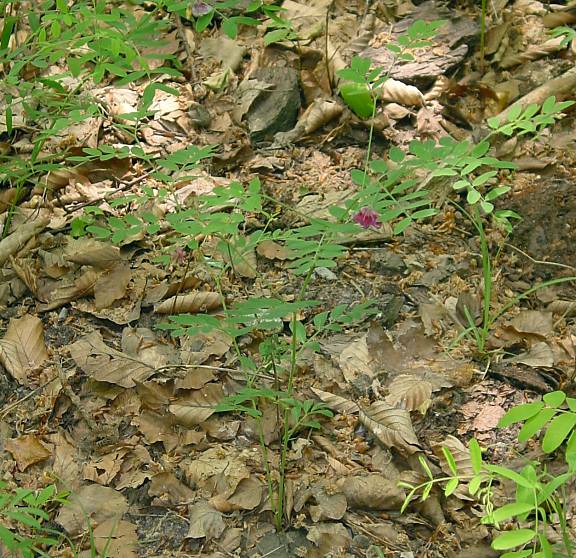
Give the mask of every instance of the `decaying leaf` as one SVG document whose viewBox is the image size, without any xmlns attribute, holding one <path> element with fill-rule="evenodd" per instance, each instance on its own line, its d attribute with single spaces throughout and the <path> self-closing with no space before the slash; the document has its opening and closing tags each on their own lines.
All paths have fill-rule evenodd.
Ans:
<svg viewBox="0 0 576 558">
<path fill-rule="evenodd" d="M 45 446 L 35 435 L 29 434 L 17 438 L 6 440 L 5 445 L 6 450 L 11 453 L 15 460 L 19 470 L 23 471 L 33 464 L 38 463 L 50 457 L 51 453 L 50 449 Z"/>
<path fill-rule="evenodd" d="M 417 87 L 411 85 L 407 85 L 400 81 L 389 77 L 381 87 L 379 93 L 383 100 L 397 103 L 401 105 L 414 106 L 423 106 L 425 102 L 423 95 Z"/>
<path fill-rule="evenodd" d="M 38 317 L 27 314 L 20 318 L 11 319 L 5 336 L 0 341 L 0 361 L 7 371 L 20 383 L 24 385 L 30 385 L 33 376 L 49 356 L 44 341 L 44 331 L 42 322 Z"/>
<path fill-rule="evenodd" d="M 363 476 L 355 476 L 339 479 L 337 484 L 346 497 L 349 507 L 353 509 L 384 510 L 399 510 L 403 503 L 405 498 L 405 493 L 403 489 L 398 487 L 397 483 L 377 474 Z"/>
<path fill-rule="evenodd" d="M 390 448 L 394 447 L 402 453 L 409 455 L 421 449 L 416 435 L 413 429 L 409 411 L 394 407 L 382 401 L 373 403 L 366 411 L 360 409 L 359 418 L 363 425 L 367 427 L 385 446 Z"/>
<path fill-rule="evenodd" d="M 125 388 L 134 387 L 137 381 L 143 382 L 155 373 L 154 368 L 106 345 L 103 341 L 100 333 L 96 331 L 83 337 L 78 341 L 70 345 L 70 352 L 77 365 L 81 367 L 87 375 L 99 381 L 115 384 Z"/>
<path fill-rule="evenodd" d="M 100 524 L 107 520 L 119 521 L 122 516 L 128 509 L 128 505 L 124 496 L 114 489 L 96 484 L 90 484 L 82 487 L 71 495 L 67 506 L 62 507 L 57 517 L 58 523 L 64 527 L 69 534 L 76 535 L 87 529 L 87 518 Z"/>
<path fill-rule="evenodd" d="M 155 313 L 164 314 L 193 313 L 204 312 L 218 308 L 222 305 L 221 299 L 218 293 L 210 291 L 195 291 L 187 294 L 174 296 L 154 306 Z"/>
<path fill-rule="evenodd" d="M 209 540 L 220 537 L 226 527 L 221 513 L 215 509 L 206 501 L 200 501 L 190 507 L 189 517 L 190 527 L 186 537 L 195 539 L 200 538 L 205 538 Z"/>
<path fill-rule="evenodd" d="M 220 403 L 224 396 L 221 384 L 212 383 L 204 385 L 202 389 L 196 390 L 178 398 L 169 406 L 169 410 L 174 416 L 179 423 L 187 427 L 191 427 L 200 424 L 211 416 L 215 411 L 216 406 Z"/>
<path fill-rule="evenodd" d="M 389 393 L 385 400 L 389 405 L 402 408 L 411 411 L 417 410 L 424 415 L 432 402 L 431 398 L 433 387 L 431 383 L 416 375 L 402 374 L 395 377 L 388 387 Z"/>
</svg>

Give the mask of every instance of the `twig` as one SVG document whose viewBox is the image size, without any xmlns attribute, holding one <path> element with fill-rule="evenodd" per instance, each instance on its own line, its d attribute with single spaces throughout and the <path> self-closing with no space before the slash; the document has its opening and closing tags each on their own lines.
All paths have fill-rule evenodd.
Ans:
<svg viewBox="0 0 576 558">
<path fill-rule="evenodd" d="M 540 265 L 545 265 L 558 267 L 572 270 L 576 270 L 575 267 L 557 262 L 553 262 L 538 260 L 532 257 L 528 254 L 517 247 L 509 243 L 505 243 L 505 245 L 511 248 L 524 256 L 530 260 L 534 263 Z"/>
</svg>

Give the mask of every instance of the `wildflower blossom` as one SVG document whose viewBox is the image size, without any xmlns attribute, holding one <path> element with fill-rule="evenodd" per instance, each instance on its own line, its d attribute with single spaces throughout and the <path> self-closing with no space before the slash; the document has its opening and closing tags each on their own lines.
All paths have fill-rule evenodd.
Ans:
<svg viewBox="0 0 576 558">
<path fill-rule="evenodd" d="M 372 227 L 377 228 L 383 224 L 379 220 L 379 216 L 376 211 L 367 207 L 363 207 L 358 213 L 353 216 L 353 221 L 358 224 L 363 228 L 368 229 Z"/>
<path fill-rule="evenodd" d="M 192 4 L 192 14 L 194 17 L 198 17 L 209 14 L 213 9 L 213 7 L 201 1 L 198 1 Z"/>
</svg>

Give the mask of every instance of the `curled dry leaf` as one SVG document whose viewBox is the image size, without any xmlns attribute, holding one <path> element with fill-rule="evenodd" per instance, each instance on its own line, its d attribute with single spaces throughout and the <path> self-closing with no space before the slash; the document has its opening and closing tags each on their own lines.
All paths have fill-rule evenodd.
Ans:
<svg viewBox="0 0 576 558">
<path fill-rule="evenodd" d="M 572 317 L 576 316 L 576 301 L 562 300 L 557 300 L 550 303 L 547 308 L 547 311 L 557 314 L 563 315 L 565 317 Z"/>
<path fill-rule="evenodd" d="M 349 507 L 353 509 L 384 510 L 399 510 L 404 502 L 405 496 L 404 490 L 398 486 L 396 482 L 390 480 L 379 474 L 364 476 L 356 476 L 339 479 L 337 483 L 338 486 L 345 496 Z"/>
<path fill-rule="evenodd" d="M 221 307 L 222 303 L 219 294 L 211 291 L 195 291 L 185 295 L 178 295 L 170 298 L 154 306 L 154 311 L 159 314 L 196 313 L 209 311 Z"/>
<path fill-rule="evenodd" d="M 47 226 L 50 221 L 48 218 L 42 218 L 32 222 L 19 225 L 15 231 L 0 241 L 0 266 L 6 262 L 10 256 L 14 256 L 18 251 L 22 249 L 27 242 L 33 237 L 38 234 Z"/>
<path fill-rule="evenodd" d="M 398 103 L 402 105 L 415 106 L 424 106 L 424 96 L 417 87 L 405 84 L 401 81 L 390 78 L 380 87 L 380 96 L 383 100 Z"/>
</svg>

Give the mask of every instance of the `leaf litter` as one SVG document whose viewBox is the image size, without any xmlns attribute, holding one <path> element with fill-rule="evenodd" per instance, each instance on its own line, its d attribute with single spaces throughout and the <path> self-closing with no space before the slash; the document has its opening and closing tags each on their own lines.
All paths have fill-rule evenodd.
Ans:
<svg viewBox="0 0 576 558">
<path fill-rule="evenodd" d="M 72 238 L 67 230 L 88 204 L 112 219 L 123 215 L 114 199 L 166 187 L 129 153 L 131 138 L 119 125 L 141 104 L 149 82 L 120 86 L 110 79 L 104 88 L 83 85 L 105 114 L 64 129 L 43 145 L 48 152 L 98 150 L 100 161 L 48 170 L 8 219 L 12 197 L 2 197 L 3 224 L 9 228 L 0 243 L 2 325 L 0 398 L 4 480 L 37 490 L 50 480 L 71 491 L 70 502 L 54 518 L 68 536 L 81 538 L 90 523 L 97 550 L 112 556 L 370 556 L 421 557 L 491 555 L 485 544 L 489 533 L 479 522 L 464 490 L 456 491 L 457 504 L 434 497 L 399 516 L 405 494 L 396 481 L 422 477 L 417 458 L 424 456 L 435 470 L 450 473 L 441 446 L 449 447 L 460 469 L 470 469 L 470 457 L 461 435 L 474 435 L 492 447 L 494 459 L 510 459 L 513 436 L 494 427 L 507 408 L 574 379 L 573 287 L 561 286 L 544 301 L 533 295 L 496 323 L 488 344 L 506 356 L 480 370 L 466 343 L 452 344 L 467 322 L 466 313 L 480 316 L 478 246 L 458 211 L 447 211 L 395 238 L 385 226 L 342 241 L 349 249 L 332 275 L 316 274 L 310 296 L 326 304 L 377 299 L 382 320 L 321 340 L 319 354 L 302 359 L 295 389 L 303 398 L 313 394 L 333 410 L 336 417 L 322 422 L 322 434 L 300 435 L 290 446 L 286 497 L 287 533 L 274 533 L 254 421 L 215 413 L 218 404 L 238 387 L 243 376 L 231 349 L 232 339 L 216 334 L 198 334 L 174 340 L 155 328 L 170 313 L 218 314 L 223 306 L 251 295 L 267 297 L 273 284 L 290 300 L 300 285 L 286 265 L 294 257 L 288 247 L 272 240 L 253 249 L 241 238 L 231 258 L 234 271 L 217 290 L 210 273 L 159 230 L 157 241 L 146 241 L 137 223 L 114 245 L 94 227 L 95 238 Z M 480 74 L 470 40 L 480 32 L 468 9 L 452 15 L 432 49 L 419 51 L 414 61 L 397 66 L 380 94 L 383 112 L 364 122 L 344 106 L 329 83 L 357 52 L 385 66 L 392 60 L 385 44 L 404 30 L 410 21 L 444 19 L 448 12 L 433 2 L 418 4 L 298 2 L 284 0 L 285 16 L 293 21 L 302 43 L 263 46 L 260 29 L 242 28 L 234 40 L 215 29 L 197 34 L 185 21 L 184 34 L 166 30 L 161 51 L 182 57 L 192 51 L 195 78 L 189 83 L 161 77 L 178 95 L 156 88 L 148 106 L 154 117 L 142 124 L 140 142 L 145 157 L 165 156 L 189 145 L 218 145 L 207 171 L 173 173 L 174 189 L 160 204 L 143 207 L 163 218 L 202 195 L 259 173 L 271 197 L 299 211 L 282 213 L 279 226 L 288 227 L 328 215 L 328 206 L 348 199 L 356 189 L 348 171 L 362 166 L 370 123 L 375 126 L 377 149 L 450 133 L 460 138 L 480 130 L 485 118 L 506 112 L 514 101 L 524 104 L 573 89 L 575 78 L 559 39 L 544 40 L 547 11 L 539 2 L 502 3 L 503 20 L 489 25 L 485 50 L 493 69 Z M 511 240 L 517 247 L 509 250 L 495 232 L 491 241 L 503 248 L 494 296 L 500 304 L 555 271 L 576 268 L 572 223 L 576 222 L 574 187 L 573 130 L 565 126 L 562 143 L 555 142 L 556 133 L 498 146 L 510 160 L 538 162 L 515 176 L 512 203 L 525 218 Z M 22 133 L 15 152 L 24 153 L 35 137 L 24 110 L 16 111 L 10 125 Z M 273 406 L 263 408 L 263 436 L 270 448 L 278 445 L 279 425 Z M 106 146 L 112 143 L 125 150 L 107 157 Z M 250 352 L 261 339 L 241 339 Z M 153 262 L 171 249 L 165 266 Z M 165 159 L 164 172 L 173 172 L 173 163 Z M 455 534 L 443 537 L 446 522 Z"/>
</svg>

